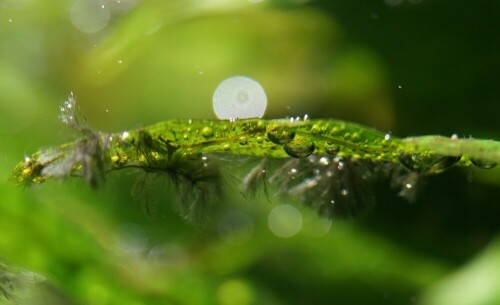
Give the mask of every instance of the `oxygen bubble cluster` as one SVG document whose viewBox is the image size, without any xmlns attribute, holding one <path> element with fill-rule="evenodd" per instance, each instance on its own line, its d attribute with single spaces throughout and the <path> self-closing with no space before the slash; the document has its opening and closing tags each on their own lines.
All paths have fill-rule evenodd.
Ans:
<svg viewBox="0 0 500 305">
<path fill-rule="evenodd" d="M 252 118 L 262 118 L 267 106 L 267 97 L 263 88 L 257 81 L 245 76 L 234 76 L 221 82 L 216 89 L 213 96 L 213 108 L 215 113 L 218 118 L 228 120 Z"/>
</svg>

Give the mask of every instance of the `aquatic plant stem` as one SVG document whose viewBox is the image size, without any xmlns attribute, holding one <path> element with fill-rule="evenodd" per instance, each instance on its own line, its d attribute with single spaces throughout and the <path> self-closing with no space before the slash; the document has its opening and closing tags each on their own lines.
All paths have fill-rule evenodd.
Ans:
<svg viewBox="0 0 500 305">
<path fill-rule="evenodd" d="M 448 138 L 437 136 L 426 136 L 401 139 L 358 124 L 337 120 L 272 120 L 250 119 L 231 122 L 218 120 L 173 120 L 134 130 L 111 134 L 99 133 L 89 135 L 78 141 L 55 148 L 38 152 L 27 158 L 16 167 L 13 173 L 14 180 L 19 183 L 41 182 L 47 179 L 75 175 L 82 175 L 93 166 L 94 170 L 106 172 L 127 167 L 136 167 L 148 170 L 160 170 L 166 166 L 176 166 L 169 161 L 192 160 L 200 158 L 208 154 L 220 154 L 275 158 L 305 157 L 313 154 L 365 160 L 373 162 L 404 162 L 410 160 L 410 169 L 421 168 L 420 172 L 432 174 L 442 171 L 422 163 L 436 162 L 435 156 L 446 157 L 458 157 L 456 165 L 469 166 L 476 160 L 481 164 L 492 164 L 500 162 L 500 142 L 489 140 Z"/>
</svg>

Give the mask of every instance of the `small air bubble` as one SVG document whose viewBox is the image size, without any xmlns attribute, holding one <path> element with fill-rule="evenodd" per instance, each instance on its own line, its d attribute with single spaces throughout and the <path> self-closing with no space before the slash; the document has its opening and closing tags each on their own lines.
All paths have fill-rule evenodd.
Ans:
<svg viewBox="0 0 500 305">
<path fill-rule="evenodd" d="M 121 136 L 122 141 L 123 140 L 126 140 L 129 136 L 129 132 L 125 131 L 124 131 Z"/>
<path fill-rule="evenodd" d="M 239 139 L 239 144 L 242 145 L 246 145 L 248 142 L 246 137 L 245 136 L 241 136 Z"/>
<path fill-rule="evenodd" d="M 213 136 L 214 135 L 213 132 L 212 128 L 211 128 L 207 126 L 208 127 L 204 127 L 201 132 L 203 137 L 205 138 L 209 138 Z"/>
<path fill-rule="evenodd" d="M 347 189 L 343 189 L 342 188 L 341 193 L 343 196 L 347 196 L 349 193 Z"/>
<path fill-rule="evenodd" d="M 124 61 L 120 59 L 116 62 L 118 62 L 118 64 L 122 64 L 123 62 Z"/>
<path fill-rule="evenodd" d="M 429 154 L 425 155 L 419 154 L 401 153 L 399 156 L 399 160 L 404 167 L 414 172 L 423 173 L 439 173 L 451 167 L 461 160 L 461 156 L 449 156 L 435 155 Z"/>
<path fill-rule="evenodd" d="M 471 162 L 477 167 L 483 169 L 491 169 L 497 166 L 497 163 L 493 162 L 485 161 L 481 160 L 471 159 Z"/>
<path fill-rule="evenodd" d="M 385 134 L 384 139 L 384 140 L 388 141 L 389 139 L 390 141 L 391 135 L 389 132 Z"/>
<path fill-rule="evenodd" d="M 326 166 L 330 164 L 330 159 L 326 157 L 322 157 L 319 159 L 319 163 L 324 166 Z"/>
<path fill-rule="evenodd" d="M 8 20 L 11 24 L 13 21 L 13 19 L 11 18 Z"/>
<path fill-rule="evenodd" d="M 344 168 L 344 162 L 343 161 L 339 161 L 338 164 L 337 168 L 339 169 L 337 170 L 343 170 Z"/>
<path fill-rule="evenodd" d="M 292 141 L 291 143 L 285 144 L 284 149 L 287 154 L 292 157 L 297 158 L 303 158 L 307 157 L 313 153 L 315 148 L 314 144 L 312 142 L 308 141 Z"/>
<path fill-rule="evenodd" d="M 455 133 L 451 135 L 451 139 L 454 140 L 458 140 L 459 136 L 458 138 L 458 135 Z"/>
<path fill-rule="evenodd" d="M 326 147 L 325 150 L 326 153 L 332 155 L 337 155 L 339 151 L 339 149 L 335 147 L 329 146 L 331 147 Z"/>
<path fill-rule="evenodd" d="M 410 189 L 414 186 L 410 183 L 406 183 L 405 186 L 407 189 Z"/>
<path fill-rule="evenodd" d="M 398 85 L 398 89 L 402 89 L 402 86 L 400 85 Z"/>
<path fill-rule="evenodd" d="M 284 128 L 276 128 L 276 129 L 269 131 L 267 134 L 268 139 L 272 142 L 276 144 L 285 144 L 289 143 L 293 140 L 295 136 L 295 132 L 289 131 Z"/>
</svg>

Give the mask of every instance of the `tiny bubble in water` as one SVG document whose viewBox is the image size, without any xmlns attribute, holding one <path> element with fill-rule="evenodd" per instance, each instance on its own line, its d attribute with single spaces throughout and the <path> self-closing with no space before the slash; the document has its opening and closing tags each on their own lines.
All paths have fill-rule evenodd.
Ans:
<svg viewBox="0 0 500 305">
<path fill-rule="evenodd" d="M 339 161 L 338 164 L 337 168 L 339 169 L 337 170 L 343 170 L 344 168 L 344 162 L 343 161 Z"/>
<path fill-rule="evenodd" d="M 124 140 L 128 138 L 129 137 L 129 133 L 126 131 L 124 131 L 121 136 L 121 139 Z"/>
<path fill-rule="evenodd" d="M 325 166 L 329 165 L 330 161 L 329 158 L 325 157 L 321 157 L 319 161 L 320 164 L 324 166 Z"/>
</svg>

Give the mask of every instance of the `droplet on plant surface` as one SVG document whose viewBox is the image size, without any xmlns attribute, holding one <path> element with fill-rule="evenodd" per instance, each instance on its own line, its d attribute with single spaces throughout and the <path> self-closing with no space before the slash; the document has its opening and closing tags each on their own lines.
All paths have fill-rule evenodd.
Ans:
<svg viewBox="0 0 500 305">
<path fill-rule="evenodd" d="M 212 128 L 211 128 L 207 126 L 202 129 L 202 136 L 205 138 L 209 138 L 213 136 L 213 132 Z"/>
<path fill-rule="evenodd" d="M 446 156 L 431 154 L 420 154 L 416 153 L 410 154 L 406 153 L 402 153 L 399 157 L 401 164 L 408 169 L 414 172 L 425 174 L 432 174 L 439 173 L 451 167 L 461 160 L 461 156 Z"/>
<path fill-rule="evenodd" d="M 497 164 L 498 163 L 487 161 L 479 160 L 475 159 L 471 159 L 471 162 L 477 167 L 483 169 L 489 169 L 494 168 Z"/>
<path fill-rule="evenodd" d="M 239 144 L 242 145 L 246 145 L 248 142 L 247 138 L 245 136 L 241 136 L 239 139 Z"/>
<path fill-rule="evenodd" d="M 299 138 L 297 137 L 292 141 L 286 144 L 285 144 L 284 148 L 287 154 L 295 158 L 303 158 L 307 157 L 313 153 L 315 148 L 314 143 L 309 140 L 310 139 L 303 138 Z"/>
<path fill-rule="evenodd" d="M 328 154 L 333 155 L 337 155 L 339 151 L 339 149 L 337 147 L 333 146 L 329 146 L 325 148 L 325 152 Z"/>
<path fill-rule="evenodd" d="M 264 114 L 267 104 L 267 97 L 263 88 L 257 81 L 245 76 L 236 76 L 223 80 L 216 89 L 213 96 L 213 108 L 216 115 L 219 119 L 236 119 L 257 118 L 261 118 Z"/>
<path fill-rule="evenodd" d="M 295 132 L 287 130 L 286 128 L 277 128 L 272 130 L 267 133 L 268 139 L 272 142 L 276 144 L 282 144 L 280 145 L 286 144 L 290 142 L 294 139 L 295 135 Z"/>
</svg>

